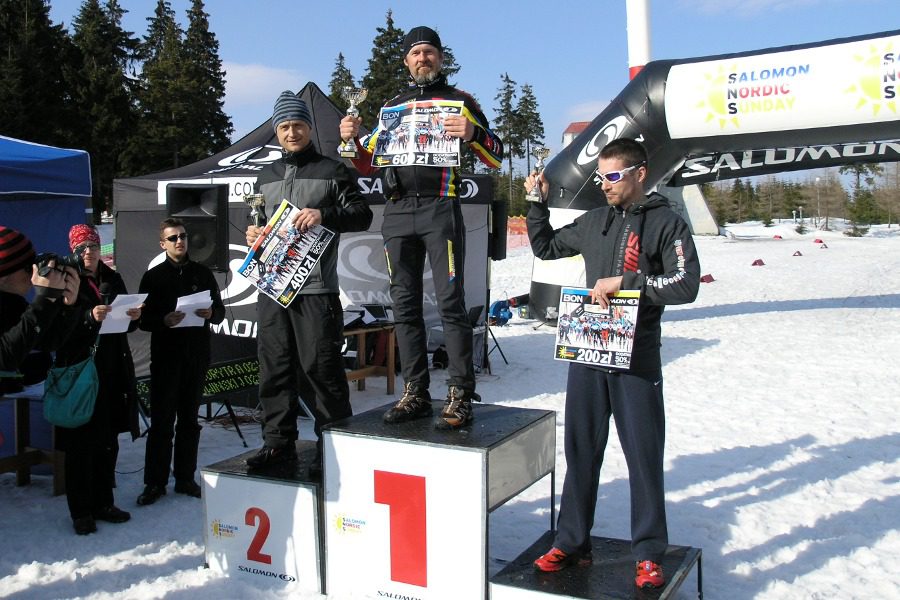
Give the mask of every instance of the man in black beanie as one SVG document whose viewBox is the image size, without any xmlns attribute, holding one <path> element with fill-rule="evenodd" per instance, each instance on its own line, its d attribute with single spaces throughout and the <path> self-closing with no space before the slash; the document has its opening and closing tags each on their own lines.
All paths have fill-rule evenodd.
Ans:
<svg viewBox="0 0 900 600">
<path fill-rule="evenodd" d="M 284 198 L 300 209 L 292 224 L 302 232 L 315 225 L 321 225 L 337 233 L 294 300 L 285 308 L 264 294 L 257 295 L 258 326 L 257 343 L 260 368 L 259 400 L 262 404 L 264 447 L 246 462 L 255 469 L 296 459 L 297 421 L 299 414 L 298 394 L 301 388 L 314 390 L 316 400 L 310 408 L 314 416 L 317 441 L 317 456 L 309 470 L 312 477 L 320 476 L 321 465 L 321 426 L 351 415 L 348 386 L 341 351 L 343 340 L 343 310 L 339 297 L 337 258 L 340 233 L 367 230 L 373 215 L 345 164 L 321 155 L 311 142 L 312 120 L 307 104 L 293 92 L 285 91 L 275 101 L 272 124 L 284 153 L 282 158 L 266 166 L 257 177 L 253 192 L 264 194 L 267 214 L 272 215 Z M 246 231 L 246 243 L 251 247 L 263 229 L 252 225 Z"/>
<path fill-rule="evenodd" d="M 449 389 L 441 412 L 433 421 L 437 429 L 459 429 L 473 420 L 471 401 L 481 401 L 475 391 L 472 328 L 466 309 L 463 282 L 466 232 L 458 196 L 460 179 L 457 167 L 409 165 L 382 167 L 380 171 L 386 201 L 382 231 L 387 258 L 391 294 L 404 386 L 401 398 L 383 417 L 386 423 L 397 423 L 433 415 L 427 355 L 427 335 L 423 314 L 423 274 L 426 252 L 430 262 L 449 361 Z M 446 116 L 443 121 L 444 133 L 468 144 L 482 162 L 492 168 L 499 168 L 503 155 L 502 141 L 488 128 L 488 123 L 478 103 L 468 94 L 448 84 L 442 72 L 443 49 L 439 35 L 430 27 L 418 26 L 409 31 L 403 42 L 404 61 L 413 82 L 409 88 L 386 103 L 385 108 L 419 101 L 438 100 L 462 101 L 462 115 Z M 380 124 L 362 141 L 357 139 L 361 118 L 348 116 L 341 121 L 340 134 L 344 141 L 355 140 L 360 157 L 352 162 L 362 174 L 372 174 L 371 158 L 384 131 Z"/>
</svg>

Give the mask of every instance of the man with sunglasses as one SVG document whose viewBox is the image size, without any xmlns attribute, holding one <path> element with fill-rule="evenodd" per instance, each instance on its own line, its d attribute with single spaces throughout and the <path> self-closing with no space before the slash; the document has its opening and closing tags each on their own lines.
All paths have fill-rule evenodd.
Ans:
<svg viewBox="0 0 900 600">
<path fill-rule="evenodd" d="M 578 364 L 569 365 L 566 395 L 564 441 L 567 470 L 563 488 L 556 538 L 552 548 L 533 563 L 536 569 L 549 573 L 574 565 L 583 566 L 591 563 L 591 539 L 600 470 L 609 431 L 609 418 L 613 416 L 629 472 L 631 507 L 632 554 L 636 560 L 636 586 L 658 588 L 665 584 L 662 563 L 668 543 L 664 496 L 663 466 L 665 425 L 660 352 L 660 320 L 665 305 L 691 303 L 699 291 L 700 266 L 688 226 L 670 207 L 666 199 L 655 192 L 645 196 L 643 188 L 649 166 L 646 151 L 636 140 L 616 139 L 601 150 L 596 174 L 609 206 L 590 210 L 556 231 L 549 223 L 549 209 L 544 202 L 532 203 L 526 222 L 534 256 L 547 260 L 583 255 L 592 300 L 606 309 L 610 295 L 622 290 L 640 290 L 641 294 L 630 369 L 623 371 Z M 539 184 L 542 198 L 548 198 L 549 186 L 543 175 L 531 174 L 524 183 L 527 191 Z"/>
<path fill-rule="evenodd" d="M 164 259 L 145 273 L 139 285 L 139 293 L 148 293 L 140 321 L 141 329 L 151 332 L 150 394 L 151 408 L 151 423 L 145 452 L 144 489 L 137 499 L 138 506 L 152 504 L 165 494 L 171 466 L 175 481 L 174 492 L 200 498 L 200 487 L 195 480 L 200 431 L 197 412 L 210 359 L 210 323 L 218 324 L 225 318 L 225 310 L 217 283 L 209 268 L 190 259 L 188 253 L 188 237 L 182 220 L 170 217 L 162 221 L 159 228 L 159 244 L 164 253 Z M 201 327 L 177 327 L 187 315 L 176 309 L 178 298 L 208 289 L 212 300 L 211 307 L 196 310 L 195 315 L 205 320 Z"/>
</svg>

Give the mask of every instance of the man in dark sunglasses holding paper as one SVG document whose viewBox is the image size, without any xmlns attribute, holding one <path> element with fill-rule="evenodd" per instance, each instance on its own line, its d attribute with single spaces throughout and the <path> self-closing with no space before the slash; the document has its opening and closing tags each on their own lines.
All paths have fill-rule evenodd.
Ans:
<svg viewBox="0 0 900 600">
<path fill-rule="evenodd" d="M 210 323 L 218 324 L 225 318 L 225 310 L 215 278 L 207 267 L 190 259 L 188 253 L 188 237 L 183 222 L 176 218 L 166 218 L 160 225 L 159 245 L 164 252 L 164 259 L 145 273 L 139 285 L 139 292 L 148 294 L 141 317 L 140 328 L 151 333 L 150 395 L 151 401 L 151 422 L 145 454 L 144 489 L 137 499 L 138 506 L 152 504 L 165 494 L 171 468 L 175 481 L 174 492 L 200 498 L 200 486 L 194 481 L 200 433 L 197 412 L 210 359 Z M 211 300 L 210 306 L 195 309 L 194 315 L 204 321 L 199 326 L 180 326 L 188 314 L 176 309 L 179 298 L 208 290 Z"/>
<path fill-rule="evenodd" d="M 629 369 L 622 370 L 572 363 L 569 368 L 566 394 L 564 443 L 567 468 L 561 501 L 557 532 L 553 547 L 533 563 L 539 571 L 557 571 L 573 565 L 584 566 L 591 563 L 591 538 L 601 463 L 609 432 L 609 420 L 612 415 L 630 474 L 632 552 L 636 562 L 636 586 L 655 588 L 665 585 L 662 563 L 668 542 L 664 497 L 663 464 L 665 427 L 660 350 L 660 320 L 665 305 L 691 303 L 699 291 L 700 266 L 689 228 L 658 193 L 643 194 L 648 165 L 644 147 L 632 139 L 616 139 L 601 150 L 596 175 L 609 205 L 591 210 L 556 231 L 549 223 L 549 209 L 544 202 L 532 203 L 526 222 L 534 256 L 546 260 L 583 255 L 592 301 L 608 308 L 610 296 L 622 290 L 639 290 L 641 294 Z M 548 197 L 549 185 L 542 175 L 530 175 L 525 181 L 528 190 L 539 184 L 542 198 Z"/>
</svg>

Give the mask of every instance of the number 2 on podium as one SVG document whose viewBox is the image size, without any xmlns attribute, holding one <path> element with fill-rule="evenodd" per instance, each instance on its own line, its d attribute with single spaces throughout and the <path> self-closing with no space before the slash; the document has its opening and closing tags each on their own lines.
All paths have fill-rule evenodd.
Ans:
<svg viewBox="0 0 900 600">
<path fill-rule="evenodd" d="M 268 564 L 272 563 L 272 556 L 261 552 L 261 550 L 270 532 L 270 519 L 265 511 L 257 507 L 249 507 L 245 514 L 245 524 L 249 526 L 255 526 L 258 519 L 259 524 L 255 534 L 247 550 L 247 560 Z"/>
</svg>

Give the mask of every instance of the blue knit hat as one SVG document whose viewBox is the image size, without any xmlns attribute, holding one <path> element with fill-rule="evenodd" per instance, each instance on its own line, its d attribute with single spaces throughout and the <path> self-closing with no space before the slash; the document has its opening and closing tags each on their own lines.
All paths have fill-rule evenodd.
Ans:
<svg viewBox="0 0 900 600">
<path fill-rule="evenodd" d="M 287 90 L 282 92 L 275 102 L 272 119 L 273 129 L 277 129 L 278 124 L 284 121 L 291 120 L 297 120 L 304 121 L 312 128 L 312 122 L 309 110 L 305 102 L 292 92 Z"/>
</svg>

